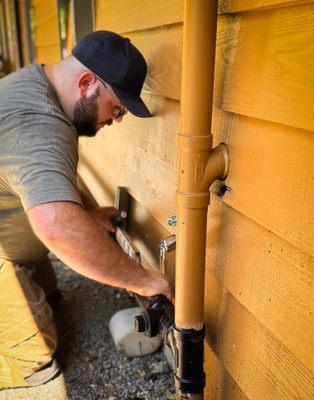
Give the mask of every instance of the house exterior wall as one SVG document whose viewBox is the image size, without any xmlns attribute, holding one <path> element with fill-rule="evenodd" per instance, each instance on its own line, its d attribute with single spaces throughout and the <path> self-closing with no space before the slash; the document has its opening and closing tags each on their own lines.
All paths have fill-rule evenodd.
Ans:
<svg viewBox="0 0 314 400">
<path fill-rule="evenodd" d="M 58 4 L 57 0 L 33 0 L 32 4 L 34 16 L 35 49 L 35 54 L 36 62 L 48 64 L 56 62 L 60 59 L 61 55 L 59 31 L 58 14 Z"/>
<path fill-rule="evenodd" d="M 222 198 L 217 195 L 221 183 L 214 183 L 208 212 L 205 311 L 207 331 L 206 345 L 207 400 L 279 400 L 296 399 L 309 400 L 314 397 L 313 379 L 313 329 L 312 306 L 314 199 L 313 180 L 314 158 L 313 79 L 314 5 L 312 1 L 264 0 L 221 0 L 219 9 L 213 119 L 214 144 L 226 142 L 230 152 L 230 173 L 224 184 L 229 188 Z M 126 186 L 132 196 L 130 230 L 148 264 L 158 269 L 159 241 L 176 230 L 167 224 L 168 218 L 176 213 L 177 157 L 176 139 L 179 128 L 180 86 L 182 45 L 183 0 L 126 0 L 122 2 L 95 0 L 95 29 L 108 29 L 129 37 L 145 56 L 149 71 L 142 96 L 155 116 L 149 119 L 140 119 L 128 114 L 122 123 L 104 128 L 94 139 L 86 138 L 80 140 L 80 175 L 100 205 L 113 204 L 117 186 Z M 45 22 L 37 26 L 37 61 L 49 62 L 58 53 L 56 41 L 46 33 Z M 34 3 L 37 8 L 37 18 L 54 26 L 55 2 L 41 0 Z M 167 274 L 173 279 L 173 264 Z"/>
<path fill-rule="evenodd" d="M 254 2 L 234 1 L 232 5 L 221 4 L 218 27 L 213 136 L 216 142 L 225 141 L 229 146 L 231 163 L 226 185 L 230 188 L 221 199 L 215 195 L 218 184 L 213 189 L 212 202 L 208 214 L 208 229 L 205 309 L 207 328 L 206 358 L 208 383 L 207 399 L 258 399 L 311 398 L 313 393 L 309 372 L 312 368 L 310 295 L 311 269 L 313 265 L 313 193 L 311 183 L 313 172 L 313 105 L 310 94 L 313 88 L 310 69 L 313 16 L 313 5 L 274 1 Z M 144 97 L 156 117 L 143 121 L 129 115 L 122 124 L 103 130 L 95 140 L 81 141 L 82 175 L 88 170 L 85 182 L 92 182 L 100 201 L 113 200 L 116 185 L 127 186 L 133 198 L 134 233 L 142 250 L 151 264 L 157 264 L 159 240 L 172 231 L 167 224 L 167 218 L 175 213 L 176 166 L 177 162 L 176 135 L 179 129 L 179 114 L 183 5 L 182 1 L 167 2 L 127 1 L 120 5 L 112 1 L 97 1 L 96 6 L 96 29 L 114 30 L 129 37 L 142 51 L 148 62 L 149 70 Z M 94 178 L 88 177 L 92 169 Z"/>
</svg>

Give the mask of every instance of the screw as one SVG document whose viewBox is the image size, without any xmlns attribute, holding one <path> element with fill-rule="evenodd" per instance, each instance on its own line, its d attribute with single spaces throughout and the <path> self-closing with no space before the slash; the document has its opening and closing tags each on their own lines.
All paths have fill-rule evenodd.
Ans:
<svg viewBox="0 0 314 400">
<path fill-rule="evenodd" d="M 176 216 L 171 216 L 168 220 L 168 225 L 171 226 L 175 227 L 177 224 L 177 220 Z"/>
</svg>

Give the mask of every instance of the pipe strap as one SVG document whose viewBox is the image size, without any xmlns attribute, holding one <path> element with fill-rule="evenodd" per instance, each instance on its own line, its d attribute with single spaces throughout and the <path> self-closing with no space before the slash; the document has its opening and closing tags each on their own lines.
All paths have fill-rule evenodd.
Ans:
<svg viewBox="0 0 314 400">
<path fill-rule="evenodd" d="M 209 134 L 211 135 L 193 136 L 195 135 L 187 136 L 179 133 L 178 136 L 178 148 L 183 151 L 195 152 L 208 151 L 212 148 L 213 135 Z"/>
<path fill-rule="evenodd" d="M 207 208 L 210 202 L 210 194 L 208 190 L 208 192 L 194 193 L 181 192 L 177 191 L 177 200 L 178 206 L 195 209 L 196 208 Z"/>
</svg>

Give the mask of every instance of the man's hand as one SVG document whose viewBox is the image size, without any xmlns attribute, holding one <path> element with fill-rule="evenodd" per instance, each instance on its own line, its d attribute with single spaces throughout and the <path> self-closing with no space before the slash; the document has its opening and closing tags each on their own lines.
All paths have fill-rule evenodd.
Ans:
<svg viewBox="0 0 314 400">
<path fill-rule="evenodd" d="M 99 220 L 94 218 L 79 205 L 71 202 L 52 202 L 35 206 L 27 211 L 28 218 L 35 233 L 48 248 L 67 265 L 79 273 L 91 279 L 113 286 L 121 287 L 144 296 L 152 296 L 158 294 L 164 294 L 171 300 L 172 295 L 169 283 L 161 273 L 153 270 L 147 270 L 126 255 L 117 244 L 113 241 L 108 232 L 102 229 L 108 225 L 100 226 Z M 105 219 L 117 212 L 112 206 L 109 212 L 105 211 Z"/>
<path fill-rule="evenodd" d="M 91 216 L 100 227 L 110 232 L 116 232 L 116 228 L 113 223 L 112 224 L 111 218 L 118 215 L 119 211 L 114 207 L 95 207 L 93 210 L 89 211 L 90 216 Z"/>
<path fill-rule="evenodd" d="M 161 294 L 165 295 L 171 302 L 173 299 L 173 292 L 170 286 L 169 282 L 164 275 L 162 275 L 159 271 L 153 270 L 145 270 L 148 274 L 151 284 L 138 291 L 139 295 L 148 297 L 153 296 L 160 294 Z"/>
</svg>

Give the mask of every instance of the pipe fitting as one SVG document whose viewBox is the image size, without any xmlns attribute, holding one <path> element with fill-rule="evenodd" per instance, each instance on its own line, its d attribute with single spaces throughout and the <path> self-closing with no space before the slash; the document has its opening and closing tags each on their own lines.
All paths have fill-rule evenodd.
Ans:
<svg viewBox="0 0 314 400">
<path fill-rule="evenodd" d="M 205 386 L 205 375 L 203 363 L 204 357 L 204 348 L 203 344 L 205 336 L 205 326 L 200 330 L 191 329 L 187 330 L 183 329 L 173 328 L 174 344 L 174 355 L 176 368 L 175 375 L 175 386 L 180 399 L 189 398 L 195 398 L 203 393 L 203 390 Z"/>
<path fill-rule="evenodd" d="M 229 169 L 229 153 L 226 144 L 222 143 L 212 149 L 212 135 L 198 136 L 189 136 L 178 134 L 178 144 L 180 152 L 179 174 L 180 190 L 177 191 L 178 205 L 187 208 L 200 208 L 207 207 L 210 201 L 209 194 L 209 189 L 212 183 L 217 179 L 223 180 L 227 177 Z"/>
<path fill-rule="evenodd" d="M 157 295 L 146 299 L 144 304 L 145 308 L 140 315 L 134 317 L 134 328 L 137 332 L 141 332 L 150 337 L 154 337 L 160 334 L 163 340 L 168 344 L 169 340 L 168 336 L 170 332 L 173 325 L 174 317 L 174 307 L 172 303 L 163 295 Z"/>
<path fill-rule="evenodd" d="M 210 150 L 208 159 L 205 167 L 203 185 L 204 188 L 210 188 L 211 185 L 216 179 L 223 180 L 227 177 L 229 170 L 229 165 L 230 161 L 229 152 L 226 144 L 221 142 L 218 146 Z"/>
<path fill-rule="evenodd" d="M 205 384 L 205 374 L 203 365 L 204 361 L 204 348 L 203 344 L 205 336 L 205 329 L 204 324 L 201 330 L 189 329 L 180 329 L 174 326 L 174 306 L 164 295 L 157 295 L 146 300 L 145 308 L 140 315 L 134 317 L 134 327 L 136 331 L 144 333 L 146 336 L 153 337 L 160 335 L 165 343 L 171 348 L 175 363 L 175 371 L 174 375 L 177 394 L 179 399 L 198 399 L 202 395 Z"/>
</svg>

